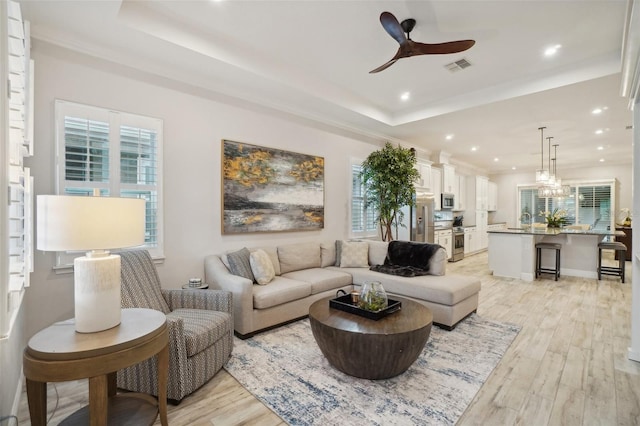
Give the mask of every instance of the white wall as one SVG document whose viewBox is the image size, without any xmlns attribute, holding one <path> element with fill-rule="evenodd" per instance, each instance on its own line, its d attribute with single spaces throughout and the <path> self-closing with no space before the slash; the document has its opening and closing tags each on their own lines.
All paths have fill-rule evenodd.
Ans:
<svg viewBox="0 0 640 426">
<path fill-rule="evenodd" d="M 564 170 L 559 174 L 563 180 L 571 180 L 582 179 L 586 180 L 617 179 L 617 188 L 615 212 L 616 216 L 621 208 L 631 208 L 633 199 L 632 188 L 632 164 L 630 158 L 628 164 L 609 166 L 598 164 L 591 168 L 570 169 Z M 507 222 L 508 227 L 518 225 L 518 218 L 517 205 L 518 201 L 517 184 L 535 184 L 535 172 L 531 173 L 520 173 L 491 175 L 490 180 L 497 183 L 498 189 L 498 211 L 491 214 L 491 222 Z"/>
<path fill-rule="evenodd" d="M 36 63 L 35 94 L 35 155 L 29 162 L 35 178 L 35 194 L 54 194 L 54 99 L 61 99 L 161 118 L 164 122 L 164 197 L 165 261 L 158 269 L 164 288 L 179 288 L 190 277 L 203 275 L 203 260 L 206 255 L 249 245 L 282 243 L 343 238 L 347 235 L 348 202 L 350 191 L 350 157 L 364 158 L 382 142 L 360 139 L 341 131 L 327 131 L 326 126 L 318 126 L 255 106 L 243 105 L 237 100 L 213 100 L 213 94 L 196 95 L 185 93 L 194 89 L 176 90 L 147 82 L 161 80 L 35 41 L 32 53 Z M 228 139 L 325 157 L 325 228 L 321 231 L 269 234 L 221 235 L 221 139 Z M 27 335 L 32 334 L 56 321 L 73 316 L 73 297 L 72 278 L 71 274 L 57 275 L 52 270 L 54 254 L 36 251 L 32 284 L 27 293 Z"/>
</svg>

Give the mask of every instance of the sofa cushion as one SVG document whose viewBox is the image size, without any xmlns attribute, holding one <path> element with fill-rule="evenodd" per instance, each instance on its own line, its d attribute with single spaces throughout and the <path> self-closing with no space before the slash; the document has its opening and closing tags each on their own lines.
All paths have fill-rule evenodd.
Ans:
<svg viewBox="0 0 640 426">
<path fill-rule="evenodd" d="M 288 302 L 304 298 L 311 294 L 311 284 L 307 282 L 294 280 L 280 276 L 281 277 L 275 277 L 269 285 L 263 286 L 253 285 L 253 305 L 255 309 L 264 309 L 276 306 Z"/>
<path fill-rule="evenodd" d="M 321 266 L 321 255 L 320 244 L 316 243 L 299 243 L 280 246 L 277 249 L 281 272 L 282 274 L 293 271 L 312 268 L 316 268 Z"/>
<path fill-rule="evenodd" d="M 320 244 L 321 252 L 321 267 L 331 266 L 335 265 L 336 261 L 336 244 L 334 240 L 330 242 L 324 242 Z"/>
<path fill-rule="evenodd" d="M 244 248 L 227 254 L 227 259 L 229 264 L 229 268 L 230 272 L 234 275 L 241 276 L 251 280 L 253 282 L 256 280 L 251 269 L 250 260 L 250 251 L 246 247 Z"/>
<path fill-rule="evenodd" d="M 381 282 L 385 290 L 390 293 L 410 298 L 424 300 L 448 306 L 452 306 L 479 292 L 481 287 L 480 279 L 472 276 L 456 275 L 433 276 L 429 275 L 414 277 L 403 277 L 383 274 L 362 268 L 355 268 L 339 269 L 335 266 L 328 269 L 338 270 L 350 273 L 353 279 L 353 284 L 360 286 L 366 282 L 373 281 Z"/>
<path fill-rule="evenodd" d="M 343 240 L 336 240 L 335 244 L 336 250 L 336 259 L 335 266 L 339 267 L 340 265 L 341 267 L 340 262 L 342 250 L 342 246 Z"/>
<path fill-rule="evenodd" d="M 177 309 L 167 314 L 168 317 L 176 317 L 183 318 L 184 332 L 186 343 L 187 356 L 190 357 L 199 353 L 212 345 L 222 337 L 231 333 L 231 325 L 230 314 L 225 312 L 199 309 Z"/>
<path fill-rule="evenodd" d="M 250 261 L 251 269 L 255 277 L 257 283 L 261 285 L 265 285 L 269 283 L 275 277 L 275 273 L 272 262 L 266 252 L 260 249 L 250 253 Z"/>
<path fill-rule="evenodd" d="M 369 261 L 369 265 L 379 265 L 384 264 L 387 254 L 388 247 L 389 243 L 381 241 L 368 241 L 369 248 L 368 255 Z"/>
<path fill-rule="evenodd" d="M 329 290 L 341 288 L 352 283 L 352 278 L 350 274 L 341 271 L 322 268 L 314 268 L 310 269 L 290 272 L 282 276 L 299 281 L 304 281 L 311 284 L 311 294 L 317 294 Z"/>
<path fill-rule="evenodd" d="M 361 241 L 343 241 L 342 246 L 340 260 L 340 267 L 368 267 L 368 250 L 369 246 L 367 242 Z"/>
</svg>

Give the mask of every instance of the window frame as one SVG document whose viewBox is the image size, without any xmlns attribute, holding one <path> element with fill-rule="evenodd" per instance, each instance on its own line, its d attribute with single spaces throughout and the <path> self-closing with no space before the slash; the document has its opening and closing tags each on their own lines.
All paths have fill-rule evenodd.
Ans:
<svg viewBox="0 0 640 426">
<path fill-rule="evenodd" d="M 571 187 L 571 189 L 575 214 L 568 224 L 581 223 L 579 202 L 578 198 L 580 194 L 579 188 L 591 187 L 609 186 L 610 196 L 610 208 L 609 212 L 610 216 L 609 221 L 607 225 L 611 230 L 615 229 L 616 207 L 617 183 L 617 179 L 611 179 L 591 180 L 588 179 L 584 180 L 578 180 L 564 181 L 563 183 Z M 517 185 L 517 193 L 516 218 L 519 227 L 523 225 L 522 218 L 520 214 L 522 210 L 522 190 L 537 190 L 537 185 L 533 184 L 525 184 L 523 185 Z M 531 223 L 545 223 L 544 218 L 540 217 L 536 211 L 532 216 Z M 555 207 L 550 204 L 553 198 L 545 197 L 545 211 L 550 211 Z"/>
<path fill-rule="evenodd" d="M 356 177 L 355 172 L 360 173 L 356 169 L 361 170 L 361 167 L 363 160 L 353 159 L 353 157 L 349 163 L 349 186 L 350 196 L 348 225 L 349 227 L 349 236 L 352 238 L 377 238 L 379 235 L 379 227 L 375 218 L 378 216 L 376 211 L 373 212 L 375 225 L 373 229 L 366 229 L 366 225 L 362 231 L 354 231 L 353 223 L 356 197 L 354 194 L 353 182 Z M 366 192 L 364 189 L 365 184 L 362 182 L 362 201 L 358 201 L 358 204 L 362 203 L 362 214 L 363 222 L 371 208 L 367 208 Z"/>
<path fill-rule="evenodd" d="M 89 105 L 55 99 L 55 146 L 56 182 L 55 193 L 59 195 L 65 195 L 65 189 L 69 187 L 86 189 L 90 194 L 95 189 L 100 190 L 102 196 L 115 196 L 120 197 L 123 192 L 140 190 L 141 191 L 157 191 L 157 205 L 155 210 L 156 226 L 156 245 L 150 245 L 146 244 L 140 247 L 147 249 L 154 259 L 164 259 L 163 180 L 163 121 L 158 118 L 150 117 Z M 65 119 L 70 116 L 108 123 L 108 157 L 109 165 L 107 182 L 95 182 L 88 180 L 66 180 L 66 168 Z M 121 126 L 153 130 L 157 135 L 155 168 L 156 178 L 156 185 L 121 183 Z M 54 269 L 65 270 L 72 267 L 74 259 L 83 254 L 76 252 L 57 252 Z"/>
</svg>

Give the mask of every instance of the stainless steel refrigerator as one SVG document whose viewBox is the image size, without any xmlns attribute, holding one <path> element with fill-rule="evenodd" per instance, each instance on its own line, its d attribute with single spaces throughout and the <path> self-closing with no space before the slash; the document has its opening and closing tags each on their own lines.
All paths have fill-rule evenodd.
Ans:
<svg viewBox="0 0 640 426">
<path fill-rule="evenodd" d="M 415 204 L 410 210 L 409 219 L 409 235 L 411 241 L 434 243 L 434 216 L 435 202 L 433 197 L 417 196 Z"/>
</svg>

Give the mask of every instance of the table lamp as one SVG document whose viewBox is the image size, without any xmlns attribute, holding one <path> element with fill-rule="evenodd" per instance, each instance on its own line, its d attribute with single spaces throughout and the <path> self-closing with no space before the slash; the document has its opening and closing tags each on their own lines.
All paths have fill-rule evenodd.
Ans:
<svg viewBox="0 0 640 426">
<path fill-rule="evenodd" d="M 109 249 L 123 248 L 137 246 L 144 243 L 145 229 L 145 199 L 90 196 L 37 195 L 37 249 L 45 251 L 86 251 L 86 255 L 74 259 L 75 330 L 82 333 L 92 333 L 115 327 L 120 323 L 121 313 L 121 272 L 120 256 L 109 253 Z"/>
</svg>

